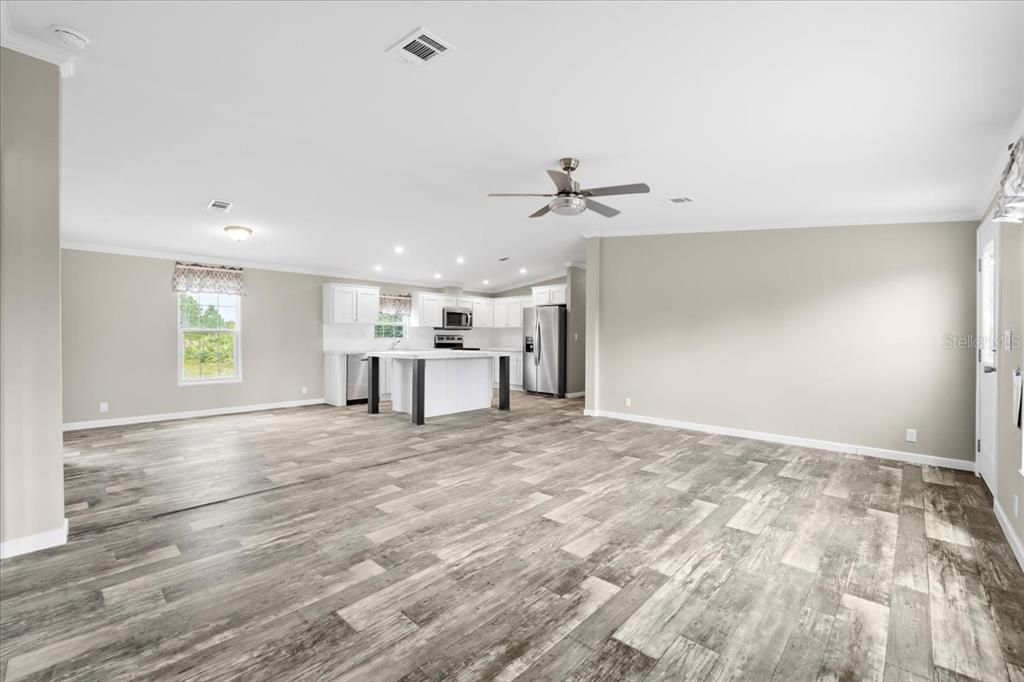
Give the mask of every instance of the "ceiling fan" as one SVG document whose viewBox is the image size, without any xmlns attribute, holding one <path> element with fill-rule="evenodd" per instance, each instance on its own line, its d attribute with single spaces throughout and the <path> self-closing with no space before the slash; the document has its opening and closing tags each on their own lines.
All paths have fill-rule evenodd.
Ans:
<svg viewBox="0 0 1024 682">
<path fill-rule="evenodd" d="M 540 217 L 551 211 L 561 215 L 577 215 L 588 209 L 609 218 L 617 215 L 621 212 L 611 207 L 593 200 L 592 197 L 601 196 L 650 193 L 650 188 L 647 184 L 641 183 L 585 189 L 580 189 L 578 182 L 573 179 L 571 173 L 579 167 L 579 159 L 568 157 L 559 160 L 562 171 L 546 171 L 556 186 L 557 194 L 493 193 L 487 195 L 493 197 L 552 197 L 551 201 L 528 217 L 533 218 Z"/>
</svg>

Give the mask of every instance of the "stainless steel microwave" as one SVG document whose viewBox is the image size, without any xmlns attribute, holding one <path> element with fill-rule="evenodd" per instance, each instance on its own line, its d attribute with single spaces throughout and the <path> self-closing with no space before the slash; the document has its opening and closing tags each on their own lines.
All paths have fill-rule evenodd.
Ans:
<svg viewBox="0 0 1024 682">
<path fill-rule="evenodd" d="M 467 330 L 472 329 L 472 310 L 468 308 L 446 307 L 442 309 L 442 328 L 448 330 Z"/>
</svg>

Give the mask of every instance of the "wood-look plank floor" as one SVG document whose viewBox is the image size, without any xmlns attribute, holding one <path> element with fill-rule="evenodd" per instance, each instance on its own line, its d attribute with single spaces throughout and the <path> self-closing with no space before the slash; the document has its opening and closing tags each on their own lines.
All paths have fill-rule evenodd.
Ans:
<svg viewBox="0 0 1024 682">
<path fill-rule="evenodd" d="M 414 428 L 405 415 L 367 415 L 364 407 L 313 407 L 72 433 L 66 436 L 66 509 L 72 529 L 68 545 L 0 564 L 0 675 L 5 680 L 229 679 L 474 680 L 1024 680 L 1024 578 L 993 516 L 991 497 L 971 474 L 583 416 L 581 403 L 515 395 L 510 414 L 493 410 L 436 418 Z"/>
</svg>

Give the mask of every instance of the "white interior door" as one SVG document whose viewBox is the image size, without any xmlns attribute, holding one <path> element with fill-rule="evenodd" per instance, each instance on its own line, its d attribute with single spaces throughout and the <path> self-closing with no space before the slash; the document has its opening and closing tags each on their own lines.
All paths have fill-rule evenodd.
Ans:
<svg viewBox="0 0 1024 682">
<path fill-rule="evenodd" d="M 999 255 L 998 224 L 987 219 L 979 228 L 977 242 L 977 306 L 976 371 L 977 471 L 994 494 L 996 489 L 996 468 L 998 373 L 998 273 Z"/>
</svg>

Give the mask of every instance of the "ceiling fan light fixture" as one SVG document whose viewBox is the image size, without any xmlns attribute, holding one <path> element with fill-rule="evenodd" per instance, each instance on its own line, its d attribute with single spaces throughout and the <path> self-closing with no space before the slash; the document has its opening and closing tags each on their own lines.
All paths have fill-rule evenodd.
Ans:
<svg viewBox="0 0 1024 682">
<path fill-rule="evenodd" d="M 232 239 L 236 241 L 243 241 L 249 238 L 252 233 L 252 229 L 244 226 L 236 225 L 229 225 L 224 228 L 224 232 Z"/>
<path fill-rule="evenodd" d="M 552 199 L 549 205 L 550 210 L 555 213 L 561 215 L 577 215 L 586 210 L 586 201 L 580 197 L 572 196 L 559 196 Z"/>
</svg>

